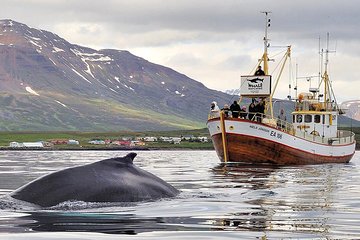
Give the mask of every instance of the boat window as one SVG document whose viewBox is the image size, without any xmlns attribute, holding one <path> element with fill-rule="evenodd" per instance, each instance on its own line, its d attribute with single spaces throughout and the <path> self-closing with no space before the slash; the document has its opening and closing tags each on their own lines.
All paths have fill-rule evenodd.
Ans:
<svg viewBox="0 0 360 240">
<path fill-rule="evenodd" d="M 295 115 L 293 115 L 293 123 L 295 123 Z"/>
<path fill-rule="evenodd" d="M 302 115 L 297 115 L 296 118 L 297 123 L 301 123 L 302 121 Z"/>
<path fill-rule="evenodd" d="M 305 115 L 305 118 L 304 119 L 306 123 L 308 123 L 312 122 L 312 115 Z"/>
<path fill-rule="evenodd" d="M 325 124 L 325 115 L 322 115 L 322 124 Z"/>
<path fill-rule="evenodd" d="M 314 122 L 316 123 L 320 123 L 320 115 L 315 115 L 314 118 Z"/>
</svg>

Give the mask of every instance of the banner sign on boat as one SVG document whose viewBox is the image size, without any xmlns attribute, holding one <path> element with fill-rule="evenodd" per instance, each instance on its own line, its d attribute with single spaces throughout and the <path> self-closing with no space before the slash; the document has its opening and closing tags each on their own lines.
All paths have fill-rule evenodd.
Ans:
<svg viewBox="0 0 360 240">
<path fill-rule="evenodd" d="M 240 95 L 245 96 L 262 95 L 266 96 L 271 94 L 271 75 L 256 76 L 252 75 L 250 76 L 241 76 L 241 80 Z"/>
</svg>

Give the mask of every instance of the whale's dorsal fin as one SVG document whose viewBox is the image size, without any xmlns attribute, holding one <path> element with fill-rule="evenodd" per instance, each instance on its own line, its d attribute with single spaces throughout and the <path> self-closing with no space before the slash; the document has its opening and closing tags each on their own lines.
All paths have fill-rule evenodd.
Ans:
<svg viewBox="0 0 360 240">
<path fill-rule="evenodd" d="M 119 162 L 130 164 L 134 164 L 133 163 L 134 158 L 138 155 L 136 153 L 132 152 L 128 154 L 124 157 L 115 158 L 114 160 L 118 161 Z"/>
<path fill-rule="evenodd" d="M 138 155 L 137 154 L 133 152 L 130 153 L 123 157 L 116 157 L 108 159 L 103 160 L 98 162 L 98 163 L 111 164 L 111 165 L 114 164 L 116 165 L 121 164 L 118 166 L 128 165 L 126 164 L 132 165 L 133 163 L 134 158 Z M 96 164 L 95 162 L 94 164 Z"/>
<path fill-rule="evenodd" d="M 137 153 L 132 152 L 128 154 L 125 156 L 125 159 L 129 160 L 132 164 L 134 159 L 137 155 Z"/>
</svg>

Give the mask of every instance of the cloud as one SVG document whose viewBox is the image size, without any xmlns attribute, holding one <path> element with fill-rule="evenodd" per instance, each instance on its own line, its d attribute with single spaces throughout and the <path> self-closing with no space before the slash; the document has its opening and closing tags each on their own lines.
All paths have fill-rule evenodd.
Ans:
<svg viewBox="0 0 360 240">
<path fill-rule="evenodd" d="M 293 63 L 298 63 L 302 75 L 318 73 L 318 39 L 321 35 L 323 49 L 325 46 L 325 38 L 328 31 L 331 35 L 331 49 L 337 49 L 336 55 L 332 55 L 330 69 L 336 83 L 352 82 L 353 86 L 360 87 L 360 73 L 352 67 L 360 64 L 360 32 L 358 31 L 360 19 L 357 0 L 330 1 L 310 0 L 295 1 L 283 0 L 221 0 L 198 0 L 194 1 L 186 0 L 179 1 L 173 0 L 117 0 L 97 1 L 79 0 L 75 1 L 65 0 L 2 0 L 2 7 L 0 11 L 1 18 L 9 18 L 34 27 L 51 31 L 73 43 L 95 48 L 112 48 L 128 50 L 150 61 L 171 67 L 203 83 L 208 87 L 223 90 L 238 85 L 240 75 L 249 73 L 261 55 L 264 26 L 264 17 L 261 11 L 270 11 L 271 25 L 269 32 L 272 46 L 285 46 L 291 44 L 293 51 Z M 284 85 L 279 89 L 287 95 L 287 79 Z M 277 53 L 281 49 L 270 48 L 271 54 Z M 353 98 L 359 97 L 357 93 L 351 92 Z M 338 86 L 345 87 L 346 83 Z"/>
<path fill-rule="evenodd" d="M 194 67 L 197 67 L 203 64 L 201 58 L 197 57 L 192 53 L 186 52 L 182 52 L 184 53 L 179 53 L 175 55 L 174 55 L 168 60 L 168 64 L 171 65 L 190 65 Z"/>
<path fill-rule="evenodd" d="M 223 61 L 219 64 L 222 68 L 230 70 L 239 70 L 240 67 L 248 66 L 250 70 L 250 68 L 254 66 L 251 65 L 255 65 L 252 63 L 257 61 L 254 59 L 249 55 L 235 55 L 237 56 L 232 56 L 228 57 Z"/>
</svg>

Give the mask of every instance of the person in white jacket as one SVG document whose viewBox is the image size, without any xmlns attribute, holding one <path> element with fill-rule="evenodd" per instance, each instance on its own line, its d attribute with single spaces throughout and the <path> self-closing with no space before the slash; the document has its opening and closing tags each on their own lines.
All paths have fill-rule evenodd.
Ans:
<svg viewBox="0 0 360 240">
<path fill-rule="evenodd" d="M 214 100 L 211 104 L 210 111 L 210 117 L 212 118 L 219 117 L 220 115 L 220 110 L 216 102 Z"/>
</svg>

